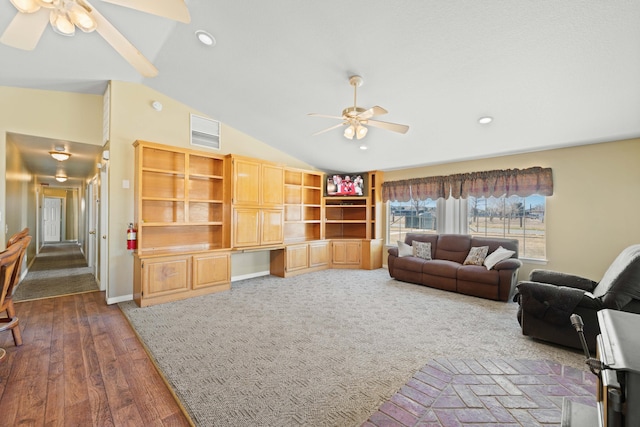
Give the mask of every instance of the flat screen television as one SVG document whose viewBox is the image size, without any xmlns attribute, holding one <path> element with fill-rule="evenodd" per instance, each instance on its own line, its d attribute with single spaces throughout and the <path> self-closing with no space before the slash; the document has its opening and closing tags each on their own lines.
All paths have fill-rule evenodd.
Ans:
<svg viewBox="0 0 640 427">
<path fill-rule="evenodd" d="M 328 174 L 325 191 L 325 195 L 328 197 L 355 197 L 366 196 L 366 181 L 367 173 L 351 173 L 349 174 Z"/>
</svg>

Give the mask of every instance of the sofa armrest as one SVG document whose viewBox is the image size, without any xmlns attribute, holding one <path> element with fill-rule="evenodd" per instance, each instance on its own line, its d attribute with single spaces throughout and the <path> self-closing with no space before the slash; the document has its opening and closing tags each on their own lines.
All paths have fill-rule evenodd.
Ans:
<svg viewBox="0 0 640 427">
<path fill-rule="evenodd" d="M 580 289 L 582 290 L 591 292 L 597 286 L 597 282 L 591 280 L 586 278 L 570 274 L 548 270 L 536 269 L 531 271 L 529 278 L 529 281 L 549 284 L 559 286 L 563 286 Z"/>
<path fill-rule="evenodd" d="M 493 267 L 494 270 L 515 270 L 519 269 L 522 265 L 522 263 L 519 259 L 513 258 L 509 258 L 496 263 Z"/>
<path fill-rule="evenodd" d="M 388 249 L 388 253 L 389 255 L 398 256 L 398 248 L 396 247 L 392 247 Z"/>
</svg>

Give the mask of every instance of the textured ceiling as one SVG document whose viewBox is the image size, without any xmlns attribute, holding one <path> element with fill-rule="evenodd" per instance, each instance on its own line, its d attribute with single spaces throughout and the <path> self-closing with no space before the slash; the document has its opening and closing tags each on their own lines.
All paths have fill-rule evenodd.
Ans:
<svg viewBox="0 0 640 427">
<path fill-rule="evenodd" d="M 385 170 L 613 140 L 640 136 L 640 1 L 611 0 L 563 1 L 500 0 L 430 1 L 405 0 L 299 1 L 238 1 L 188 0 L 192 23 L 184 25 L 96 0 L 92 3 L 159 68 L 159 76 L 144 80 L 95 33 L 66 38 L 56 35 L 48 28 L 34 52 L 23 52 L 0 44 L 0 85 L 101 93 L 109 79 L 142 83 L 322 170 L 335 171 Z M 311 112 L 336 115 L 353 103 L 353 91 L 347 80 L 352 73 L 364 77 L 364 84 L 358 91 L 358 105 L 367 108 L 378 104 L 390 112 L 379 119 L 411 125 L 405 136 L 372 127 L 366 137 L 369 149 L 363 152 L 338 129 L 314 137 L 313 133 L 340 122 L 306 115 Z M 217 46 L 209 49 L 195 42 L 195 30 L 206 29 L 217 38 Z M 9 0 L 0 0 L 0 32 L 7 26 L 15 12 Z M 476 122 L 483 114 L 495 117 L 493 123 L 483 126 Z"/>
</svg>

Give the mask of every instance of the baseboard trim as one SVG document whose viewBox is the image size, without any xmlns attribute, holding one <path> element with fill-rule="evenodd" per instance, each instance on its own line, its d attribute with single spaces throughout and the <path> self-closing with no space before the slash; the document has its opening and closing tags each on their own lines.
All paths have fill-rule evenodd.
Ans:
<svg viewBox="0 0 640 427">
<path fill-rule="evenodd" d="M 264 276 L 266 276 L 270 275 L 270 271 L 266 270 L 267 271 L 258 272 L 242 275 L 231 277 L 231 282 L 232 282 L 249 279 Z"/>
<path fill-rule="evenodd" d="M 108 298 L 107 299 L 107 304 L 110 305 L 122 302 L 130 301 L 133 300 L 133 294 L 130 294 L 126 295 L 116 297 Z"/>
</svg>

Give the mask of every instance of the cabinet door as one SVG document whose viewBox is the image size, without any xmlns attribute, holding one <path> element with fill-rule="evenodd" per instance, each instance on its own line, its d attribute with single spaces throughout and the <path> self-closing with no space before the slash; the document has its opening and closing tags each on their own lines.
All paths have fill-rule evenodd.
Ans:
<svg viewBox="0 0 640 427">
<path fill-rule="evenodd" d="M 147 258 L 141 261 L 142 289 L 142 299 L 151 298 L 188 291 L 189 289 L 191 266 L 191 256 L 177 256 L 173 257 Z"/>
<path fill-rule="evenodd" d="M 261 213 L 260 209 L 254 208 L 233 208 L 233 247 L 254 246 L 260 245 L 260 225 Z"/>
<path fill-rule="evenodd" d="M 282 206 L 284 202 L 284 169 L 280 166 L 266 164 L 262 164 L 261 186 L 262 190 L 262 205 L 273 206 Z"/>
<path fill-rule="evenodd" d="M 309 248 L 307 244 L 302 244 L 300 245 L 293 245 L 287 246 L 286 251 L 286 271 L 289 272 L 307 268 L 308 266 L 308 258 L 309 254 L 308 250 Z"/>
<path fill-rule="evenodd" d="M 345 265 L 359 265 L 361 258 L 361 241 L 334 241 L 332 244 L 332 261 L 334 264 Z"/>
<path fill-rule="evenodd" d="M 309 243 L 309 266 L 312 267 L 327 265 L 329 262 L 329 242 L 326 241 L 322 242 L 315 242 Z"/>
<path fill-rule="evenodd" d="M 192 288 L 196 289 L 228 283 L 230 282 L 230 255 L 227 253 L 209 253 L 211 254 L 193 255 L 193 279 Z"/>
<path fill-rule="evenodd" d="M 283 209 L 262 209 L 262 222 L 261 245 L 281 244 L 284 240 L 284 213 Z"/>
<path fill-rule="evenodd" d="M 260 184 L 261 166 L 260 162 L 252 160 L 233 158 L 233 203 L 239 205 L 252 205 L 256 206 L 260 204 Z"/>
</svg>

